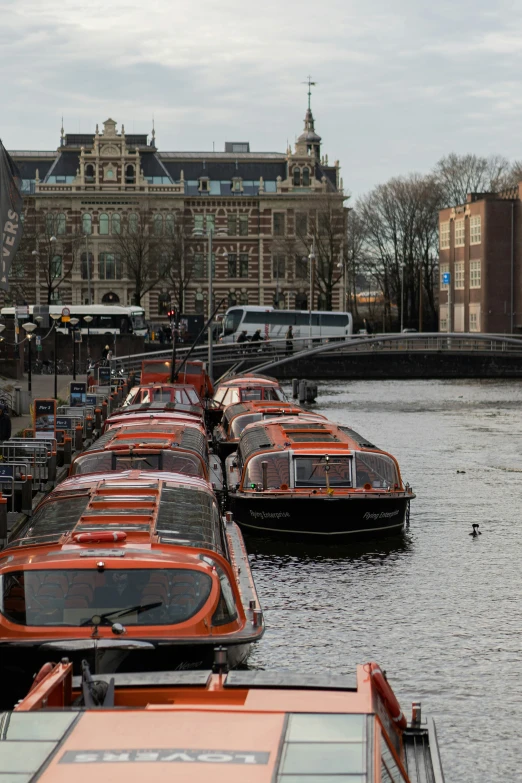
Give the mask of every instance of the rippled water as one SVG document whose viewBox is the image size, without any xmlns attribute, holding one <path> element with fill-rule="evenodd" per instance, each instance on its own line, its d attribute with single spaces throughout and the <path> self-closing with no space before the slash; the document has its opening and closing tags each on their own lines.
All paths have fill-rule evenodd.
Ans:
<svg viewBox="0 0 522 783">
<path fill-rule="evenodd" d="M 250 659 L 251 667 L 352 673 L 356 664 L 375 659 L 385 668 L 407 716 L 413 700 L 421 699 L 424 712 L 436 718 L 446 781 L 520 781 L 519 738 L 522 714 L 521 596 L 522 522 L 520 495 L 522 467 L 522 383 L 514 381 L 477 381 L 347 382 L 322 382 L 316 410 L 343 424 L 348 424 L 398 458 L 404 479 L 412 484 L 418 496 L 413 502 L 410 529 L 404 537 L 353 548 L 301 547 L 251 539 L 247 541 L 268 631 Z M 479 522 L 483 536 L 470 538 L 471 522 Z"/>
</svg>

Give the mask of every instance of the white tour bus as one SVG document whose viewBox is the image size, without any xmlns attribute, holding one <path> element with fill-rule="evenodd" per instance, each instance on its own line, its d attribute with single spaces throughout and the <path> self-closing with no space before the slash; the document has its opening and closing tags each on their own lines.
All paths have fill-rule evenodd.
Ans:
<svg viewBox="0 0 522 783">
<path fill-rule="evenodd" d="M 80 319 L 77 327 L 84 335 L 91 334 L 121 335 L 133 333 L 139 336 L 145 336 L 147 332 L 147 327 L 144 316 L 144 308 L 137 306 L 128 306 L 99 304 L 95 305 L 27 305 L 28 315 L 23 315 L 24 307 L 5 307 L 1 309 L 0 314 L 7 320 L 14 317 L 16 312 L 20 321 L 28 317 L 32 322 L 37 317 L 41 317 L 41 324 L 43 328 L 49 328 L 52 324 L 51 314 L 61 314 L 65 306 L 69 311 L 70 317 Z M 66 323 L 59 321 L 58 332 L 66 333 L 69 327 Z M 86 316 L 91 316 L 92 320 L 88 323 L 84 320 Z"/>
<path fill-rule="evenodd" d="M 246 331 L 246 336 L 249 340 L 259 328 L 262 338 L 271 340 L 284 339 L 289 326 L 292 325 L 294 338 L 301 340 L 310 338 L 310 312 L 301 310 L 279 310 L 272 307 L 252 306 L 236 306 L 228 309 L 224 317 L 220 343 L 235 342 L 242 331 Z M 311 311 L 311 339 L 327 338 L 334 339 L 343 339 L 351 335 L 353 330 L 353 322 L 351 314 L 347 312 Z"/>
</svg>

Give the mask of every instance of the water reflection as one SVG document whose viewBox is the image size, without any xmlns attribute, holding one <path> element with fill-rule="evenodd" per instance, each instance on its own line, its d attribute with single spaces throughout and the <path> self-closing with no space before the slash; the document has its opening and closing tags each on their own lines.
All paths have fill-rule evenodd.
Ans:
<svg viewBox="0 0 522 783">
<path fill-rule="evenodd" d="M 291 541 L 285 541 L 254 536 L 244 536 L 252 568 L 259 567 L 264 560 L 273 565 L 279 563 L 292 562 L 297 559 L 303 562 L 317 563 L 323 561 L 333 561 L 384 560 L 391 556 L 407 553 L 411 549 L 412 539 L 409 529 L 400 534 L 380 539 L 355 540 L 351 543 L 337 544 Z"/>
</svg>

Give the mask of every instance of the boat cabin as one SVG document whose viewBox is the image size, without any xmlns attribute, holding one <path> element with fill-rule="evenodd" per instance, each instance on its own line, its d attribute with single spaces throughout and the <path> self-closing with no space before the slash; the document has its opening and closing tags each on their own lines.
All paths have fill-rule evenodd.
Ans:
<svg viewBox="0 0 522 783">
<path fill-rule="evenodd" d="M 206 371 L 206 366 L 204 362 L 199 360 L 188 360 L 186 363 L 179 359 L 176 363 L 178 374 L 175 382 L 182 384 L 189 384 L 193 386 L 201 399 L 211 397 L 213 393 L 213 387 L 212 382 Z M 171 374 L 172 360 L 148 359 L 142 362 L 140 383 L 143 385 L 154 383 L 163 383 L 167 384 L 171 383 Z"/>
<path fill-rule="evenodd" d="M 239 376 L 225 381 L 219 384 L 216 388 L 213 398 L 214 403 L 222 408 L 237 403 L 257 400 L 261 401 L 285 401 L 286 398 L 277 380 L 264 376 L 259 376 L 250 375 L 246 376 Z"/>
<path fill-rule="evenodd" d="M 86 450 L 74 458 L 68 475 L 75 475 L 126 470 L 156 470 L 192 476 L 198 476 L 212 482 L 218 492 L 222 490 L 222 473 L 219 460 L 209 454 L 207 437 L 204 428 L 196 422 L 172 423 L 154 424 L 114 428 L 110 429 L 102 435 Z"/>
<path fill-rule="evenodd" d="M 112 651 L 111 667 L 118 663 L 118 651 L 126 659 L 132 649 L 145 655 L 144 667 L 171 668 L 188 660 L 202 663 L 217 644 L 227 644 L 236 663 L 246 658 L 250 644 L 262 636 L 263 624 L 259 616 L 253 625 L 253 610 L 260 610 L 241 533 L 233 522 L 224 523 L 211 485 L 202 478 L 163 472 L 131 470 L 120 473 L 78 475 L 66 479 L 41 502 L 34 514 L 15 531 L 0 558 L 0 651 L 4 673 L 24 662 L 23 671 L 33 672 L 35 663 L 47 660 L 51 651 L 60 658 L 64 653 L 80 659 L 91 652 L 100 666 L 99 646 Z"/>
<path fill-rule="evenodd" d="M 192 385 L 185 384 L 183 385 L 154 383 L 145 385 L 135 386 L 131 389 L 122 405 L 124 407 L 129 405 L 156 402 L 164 403 L 169 402 L 174 402 L 181 404 L 198 406 L 204 409 L 200 398 Z"/>
<path fill-rule="evenodd" d="M 423 717 L 420 703 L 414 702 L 409 725 L 385 674 L 375 662 L 357 666 L 353 674 L 338 675 L 317 671 L 314 675 L 268 670 L 227 672 L 220 657 L 216 656 L 216 671 L 158 672 L 151 677 L 138 672 L 94 676 L 85 666 L 81 677 L 75 677 L 70 663 L 48 664 L 38 676 L 41 680 L 4 720 L 4 741 L 0 745 L 0 764 L 10 758 L 9 770 L 34 773 L 42 766 L 42 783 L 57 783 L 72 778 L 79 783 L 90 783 L 94 775 L 99 783 L 140 780 L 215 781 L 219 783 L 404 783 L 445 783 L 434 721 Z"/>
</svg>

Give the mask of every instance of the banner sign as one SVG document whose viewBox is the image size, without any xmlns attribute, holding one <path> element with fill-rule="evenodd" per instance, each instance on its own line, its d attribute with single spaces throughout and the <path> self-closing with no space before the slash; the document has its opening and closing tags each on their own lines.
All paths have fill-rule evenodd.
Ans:
<svg viewBox="0 0 522 783">
<path fill-rule="evenodd" d="M 111 371 L 110 367 L 106 367 L 98 366 L 98 384 L 101 386 L 109 386 L 111 378 Z"/>
<path fill-rule="evenodd" d="M 86 405 L 87 401 L 87 384 L 84 382 L 70 382 L 70 394 L 69 396 L 70 400 L 69 405 L 72 407 L 81 407 Z"/>
<path fill-rule="evenodd" d="M 23 201 L 21 192 L 22 180 L 18 169 L 0 141 L 0 289 L 8 291 L 9 287 L 8 277 L 23 231 L 22 215 Z"/>
<path fill-rule="evenodd" d="M 33 415 L 33 427 L 36 438 L 54 437 L 56 426 L 56 400 L 40 399 L 34 400 Z"/>
<path fill-rule="evenodd" d="M 56 419 L 56 428 L 59 430 L 72 430 L 72 418 L 68 417 L 58 416 Z"/>
</svg>

